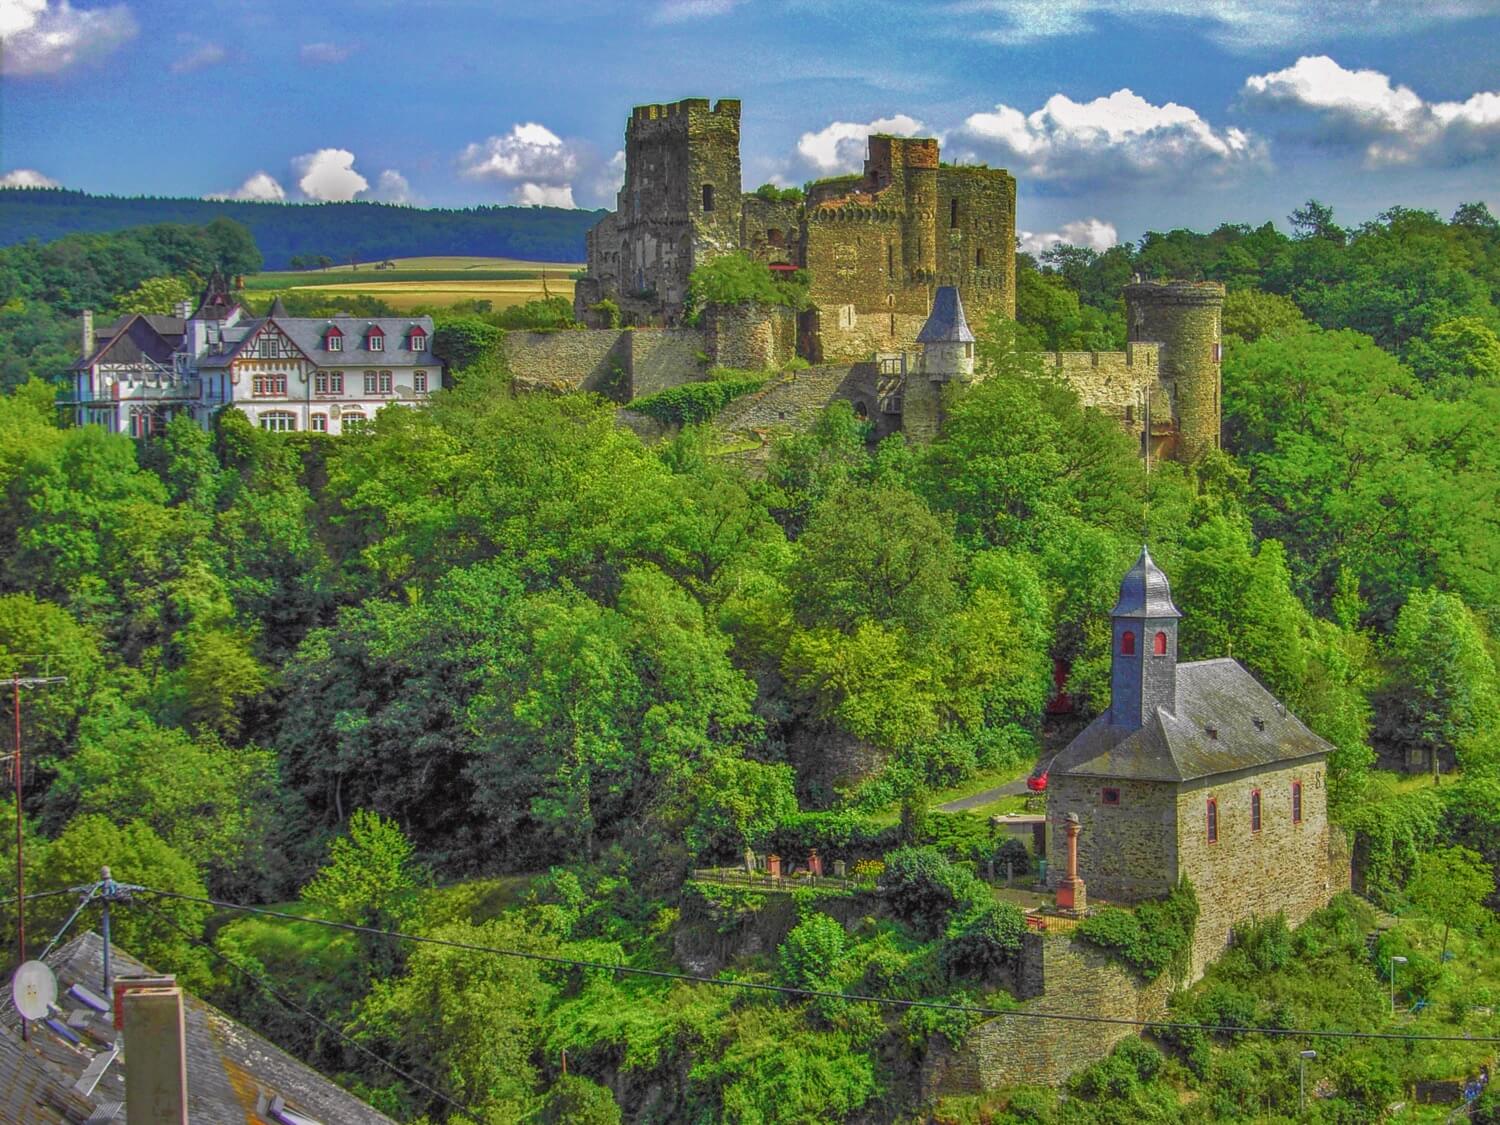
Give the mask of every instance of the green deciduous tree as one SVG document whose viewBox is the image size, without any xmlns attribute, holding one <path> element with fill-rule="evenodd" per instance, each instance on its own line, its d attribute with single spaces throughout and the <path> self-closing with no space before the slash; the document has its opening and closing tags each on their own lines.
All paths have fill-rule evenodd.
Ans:
<svg viewBox="0 0 1500 1125">
<path fill-rule="evenodd" d="M 1494 872 L 1478 853 L 1462 846 L 1438 849 L 1418 857 L 1416 870 L 1405 891 L 1415 906 L 1444 927 L 1441 954 L 1446 953 L 1451 928 L 1471 929 L 1483 923 L 1490 915 L 1482 903 L 1494 890 Z"/>
</svg>

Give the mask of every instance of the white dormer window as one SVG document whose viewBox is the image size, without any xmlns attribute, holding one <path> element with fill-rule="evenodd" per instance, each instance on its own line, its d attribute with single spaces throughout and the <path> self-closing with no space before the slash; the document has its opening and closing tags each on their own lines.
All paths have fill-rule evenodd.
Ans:
<svg viewBox="0 0 1500 1125">
<path fill-rule="evenodd" d="M 378 326 L 372 326 L 367 333 L 366 346 L 369 351 L 384 351 L 384 333 Z"/>
<path fill-rule="evenodd" d="M 427 337 L 425 332 L 419 328 L 412 331 L 409 337 L 409 342 L 410 350 L 420 352 L 427 351 Z"/>
<path fill-rule="evenodd" d="M 343 333 L 335 326 L 330 326 L 325 333 L 325 347 L 327 351 L 334 352 L 338 352 L 342 351 Z"/>
</svg>

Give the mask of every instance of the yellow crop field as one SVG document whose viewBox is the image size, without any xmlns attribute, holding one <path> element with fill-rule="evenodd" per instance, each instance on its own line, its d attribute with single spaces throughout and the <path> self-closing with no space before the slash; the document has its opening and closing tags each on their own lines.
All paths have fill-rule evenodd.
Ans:
<svg viewBox="0 0 1500 1125">
<path fill-rule="evenodd" d="M 410 270 L 547 270 L 549 275 L 555 272 L 569 272 L 585 268 L 585 263 L 542 262 L 511 258 L 455 255 L 457 256 L 423 256 L 393 259 L 395 271 Z M 360 262 L 357 268 L 362 270 L 375 268 L 380 265 L 380 261 Z M 344 267 L 334 266 L 330 270 L 310 272 L 335 272 Z"/>
<path fill-rule="evenodd" d="M 294 286 L 295 291 L 324 292 L 332 294 L 367 295 L 385 302 L 398 310 L 405 311 L 423 305 L 448 305 L 471 300 L 489 300 L 495 309 L 517 305 L 549 295 L 573 300 L 574 282 L 569 278 L 548 275 L 544 294 L 542 278 L 515 280 L 441 280 L 361 282 L 353 285 L 332 283 Z"/>
</svg>

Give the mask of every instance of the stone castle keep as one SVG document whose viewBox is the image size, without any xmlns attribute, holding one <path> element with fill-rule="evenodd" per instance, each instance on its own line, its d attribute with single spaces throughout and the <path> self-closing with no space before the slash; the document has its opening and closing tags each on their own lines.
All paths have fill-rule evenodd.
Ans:
<svg viewBox="0 0 1500 1125">
<path fill-rule="evenodd" d="M 776 432 L 801 427 L 832 401 L 848 401 L 879 438 L 898 432 L 929 441 L 941 425 L 942 385 L 974 379 L 972 324 L 1016 315 L 1015 179 L 1005 170 L 942 164 L 936 139 L 871 135 L 863 173 L 813 183 L 803 201 L 771 200 L 742 191 L 739 100 L 687 99 L 635 107 L 626 125 L 626 173 L 616 206 L 587 236 L 587 274 L 576 283 L 575 314 L 589 328 L 579 333 L 510 333 L 505 349 L 519 389 L 596 390 L 625 401 L 705 378 L 713 365 L 777 373 L 761 390 L 729 405 L 715 421 L 720 430 L 765 445 Z M 1113 416 L 1154 457 L 1189 461 L 1220 444 L 1220 284 L 1212 282 L 1134 283 L 1125 289 L 1129 342 L 1124 352 L 1063 352 L 1044 355 L 1044 365 L 1077 391 L 1083 403 Z M 708 306 L 688 324 L 688 283 L 694 269 L 718 257 L 745 252 L 777 272 L 806 271 L 810 306 L 802 312 L 759 305 Z M 618 308 L 624 327 L 610 327 L 599 304 L 607 299 Z M 969 355 L 955 366 L 952 350 L 967 343 Z M 808 366 L 785 370 L 794 355 Z"/>
</svg>

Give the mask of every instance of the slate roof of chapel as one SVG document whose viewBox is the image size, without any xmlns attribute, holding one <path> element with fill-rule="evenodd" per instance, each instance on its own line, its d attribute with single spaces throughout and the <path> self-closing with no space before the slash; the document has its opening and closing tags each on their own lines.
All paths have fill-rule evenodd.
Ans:
<svg viewBox="0 0 1500 1125">
<path fill-rule="evenodd" d="M 1177 664 L 1175 709 L 1156 708 L 1139 728 L 1112 725 L 1108 709 L 1093 721 L 1056 758 L 1050 770 L 1056 775 L 1167 782 L 1183 782 L 1221 774 L 1264 768 L 1326 754 L 1333 748 L 1292 714 L 1235 659 L 1223 658 Z"/>
</svg>

